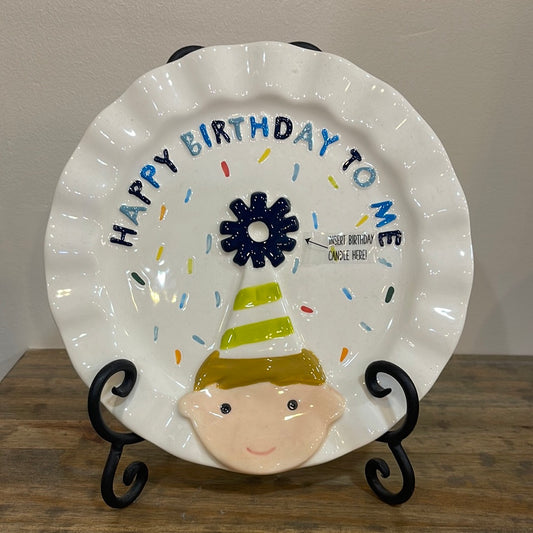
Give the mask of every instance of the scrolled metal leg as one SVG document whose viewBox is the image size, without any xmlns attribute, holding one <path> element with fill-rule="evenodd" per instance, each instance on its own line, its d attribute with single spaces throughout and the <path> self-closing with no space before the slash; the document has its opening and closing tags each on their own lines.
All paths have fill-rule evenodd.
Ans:
<svg viewBox="0 0 533 533">
<path fill-rule="evenodd" d="M 406 415 L 400 427 L 384 434 L 377 440 L 388 445 L 399 467 L 403 481 L 401 490 L 396 493 L 389 491 L 382 483 L 378 476 L 378 471 L 384 479 L 390 476 L 390 470 L 388 465 L 383 459 L 375 458 L 368 461 L 365 468 L 365 473 L 368 484 L 379 498 L 390 505 L 397 505 L 405 502 L 411 498 L 415 488 L 415 477 L 413 468 L 401 443 L 413 430 L 417 423 L 419 411 L 419 400 L 415 385 L 405 371 L 393 363 L 385 361 L 377 361 L 370 364 L 365 373 L 365 380 L 367 387 L 373 396 L 383 398 L 391 392 L 391 388 L 384 388 L 378 383 L 377 378 L 378 373 L 383 373 L 391 376 L 399 383 L 405 395 L 407 407 Z"/>
<path fill-rule="evenodd" d="M 145 440 L 132 432 L 123 433 L 117 432 L 109 428 L 103 419 L 100 408 L 101 397 L 104 386 L 111 377 L 120 372 L 124 372 L 124 379 L 120 385 L 112 388 L 112 393 L 120 397 L 125 397 L 132 391 L 137 375 L 136 366 L 128 360 L 122 359 L 113 361 L 102 368 L 95 377 L 91 385 L 88 396 L 88 411 L 90 420 L 96 432 L 105 440 L 111 443 L 109 454 L 101 477 L 101 493 L 106 504 L 114 508 L 124 508 L 131 504 L 141 493 L 148 478 L 148 469 L 145 463 L 137 461 L 128 465 L 123 474 L 123 481 L 125 485 L 130 487 L 124 495 L 118 497 L 113 490 L 113 483 L 124 446 L 137 443 Z"/>
</svg>

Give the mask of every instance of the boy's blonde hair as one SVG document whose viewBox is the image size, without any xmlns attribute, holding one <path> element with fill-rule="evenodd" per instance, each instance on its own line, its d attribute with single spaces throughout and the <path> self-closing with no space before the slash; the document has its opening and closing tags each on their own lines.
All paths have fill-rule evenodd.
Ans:
<svg viewBox="0 0 533 533">
<path fill-rule="evenodd" d="M 294 384 L 321 385 L 327 380 L 318 359 L 311 351 L 304 349 L 299 353 L 286 356 L 236 359 L 230 358 L 220 358 L 220 351 L 214 351 L 204 362 L 196 374 L 194 390 L 198 391 L 206 388 L 210 385 L 214 384 L 223 389 L 229 389 L 264 382 L 269 382 L 280 387 Z"/>
</svg>

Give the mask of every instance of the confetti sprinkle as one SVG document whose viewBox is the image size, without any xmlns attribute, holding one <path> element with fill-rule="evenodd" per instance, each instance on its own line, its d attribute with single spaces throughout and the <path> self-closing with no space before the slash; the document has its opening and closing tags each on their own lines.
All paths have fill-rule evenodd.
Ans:
<svg viewBox="0 0 533 533">
<path fill-rule="evenodd" d="M 180 309 L 184 309 L 188 300 L 188 295 L 187 293 L 183 293 L 180 300 L 179 307 Z"/>
<path fill-rule="evenodd" d="M 221 297 L 219 292 L 217 291 L 214 292 L 215 298 L 215 304 L 216 308 L 219 308 L 221 305 Z"/>
<path fill-rule="evenodd" d="M 230 175 L 230 171 L 228 165 L 226 161 L 222 161 L 221 163 L 221 167 L 225 177 L 228 178 Z"/>
<path fill-rule="evenodd" d="M 384 265 L 389 268 L 393 267 L 392 266 L 392 264 L 385 259 L 383 258 L 377 258 L 378 262 Z"/>
<path fill-rule="evenodd" d="M 267 148 L 258 160 L 258 163 L 261 163 L 267 159 L 271 152 L 271 149 L 269 148 Z"/>
<path fill-rule="evenodd" d="M 192 194 L 192 190 L 190 187 L 187 191 L 184 201 L 184 203 L 188 203 L 190 201 Z"/>
<path fill-rule="evenodd" d="M 154 326 L 154 335 L 153 333 L 154 338 L 154 342 L 157 342 L 158 338 L 159 329 L 158 326 Z"/>
<path fill-rule="evenodd" d="M 332 186 L 336 189 L 338 189 L 339 188 L 337 183 L 333 177 L 334 176 L 330 176 L 332 175 L 328 176 L 328 180 Z"/>
<path fill-rule="evenodd" d="M 196 342 L 202 345 L 205 345 L 205 341 L 200 337 L 196 335 L 192 335 L 192 339 Z"/>
<path fill-rule="evenodd" d="M 165 215 L 167 210 L 165 205 L 164 204 L 161 206 L 159 220 L 162 221 Z"/>
<path fill-rule="evenodd" d="M 361 320 L 360 324 L 359 324 L 361 328 L 368 332 L 372 331 L 372 329 L 369 325 L 362 321 Z"/>
<path fill-rule="evenodd" d="M 300 262 L 299 258 L 295 258 L 294 260 L 293 269 L 292 267 L 292 272 L 294 275 L 297 271 L 299 266 L 299 262 Z"/>
<path fill-rule="evenodd" d="M 385 298 L 385 302 L 388 303 L 391 301 L 394 293 L 394 287 L 392 286 L 390 286 L 387 291 Z"/>
<path fill-rule="evenodd" d="M 211 234 L 207 234 L 206 241 L 206 254 L 209 254 L 210 251 L 212 246 L 212 236 Z"/>
<path fill-rule="evenodd" d="M 343 347 L 341 352 L 340 361 L 341 362 L 343 362 L 346 357 L 347 356 L 349 352 L 348 348 L 344 347 Z"/>
<path fill-rule="evenodd" d="M 369 215 L 363 215 L 360 220 L 357 222 L 356 227 L 359 227 L 367 221 L 369 217 L 367 216 Z"/>
<path fill-rule="evenodd" d="M 177 349 L 175 351 L 175 356 L 176 364 L 180 364 L 182 357 L 181 351 Z"/>
<path fill-rule="evenodd" d="M 160 246 L 157 253 L 156 258 L 157 261 L 159 261 L 162 255 L 164 248 L 163 246 Z"/>
<path fill-rule="evenodd" d="M 299 163 L 294 163 L 293 173 L 291 178 L 293 182 L 298 178 L 299 170 L 300 172 L 300 167 Z"/>
<path fill-rule="evenodd" d="M 352 300 L 353 298 L 353 296 L 349 290 L 345 286 L 344 288 L 343 286 L 342 291 L 348 300 Z"/>
<path fill-rule="evenodd" d="M 303 305 L 299 308 L 305 313 L 309 313 L 310 314 L 314 312 L 314 310 L 307 306 Z"/>
<path fill-rule="evenodd" d="M 316 212 L 312 212 L 313 225 L 315 230 L 318 229 L 318 219 L 317 214 Z"/>
<path fill-rule="evenodd" d="M 132 278 L 141 285 L 143 286 L 145 285 L 145 281 L 135 272 L 132 272 L 131 275 Z"/>
<path fill-rule="evenodd" d="M 191 256 L 187 261 L 187 272 L 188 274 L 192 274 L 193 270 L 193 259 Z"/>
</svg>

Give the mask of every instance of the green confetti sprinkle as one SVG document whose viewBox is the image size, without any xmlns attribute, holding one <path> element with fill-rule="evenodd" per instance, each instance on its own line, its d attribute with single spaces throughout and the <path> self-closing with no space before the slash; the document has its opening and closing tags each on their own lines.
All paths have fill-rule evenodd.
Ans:
<svg viewBox="0 0 533 533">
<path fill-rule="evenodd" d="M 394 287 L 392 286 L 390 286 L 387 291 L 385 298 L 385 302 L 388 303 L 391 301 L 394 293 Z"/>
<path fill-rule="evenodd" d="M 131 275 L 132 278 L 141 285 L 143 286 L 145 285 L 145 281 L 135 272 L 132 272 Z"/>
</svg>

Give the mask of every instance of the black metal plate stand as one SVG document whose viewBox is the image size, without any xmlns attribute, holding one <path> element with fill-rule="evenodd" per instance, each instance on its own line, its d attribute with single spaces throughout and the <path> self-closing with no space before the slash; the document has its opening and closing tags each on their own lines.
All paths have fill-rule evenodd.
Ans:
<svg viewBox="0 0 533 533">
<path fill-rule="evenodd" d="M 403 481 L 402 489 L 397 493 L 393 493 L 384 487 L 377 474 L 378 470 L 384 478 L 390 477 L 390 470 L 386 462 L 379 458 L 374 458 L 367 462 L 365 469 L 365 473 L 368 484 L 380 499 L 391 506 L 406 502 L 412 496 L 415 486 L 415 477 L 413 469 L 408 457 L 402 445 L 402 441 L 412 432 L 416 425 L 419 413 L 419 401 L 416 387 L 406 372 L 393 363 L 385 361 L 377 361 L 370 364 L 365 373 L 365 383 L 371 394 L 378 398 L 383 398 L 392 392 L 390 388 L 384 388 L 379 385 L 377 378 L 378 373 L 388 374 L 399 383 L 405 395 L 407 407 L 406 414 L 400 427 L 396 429 L 389 431 L 376 440 L 387 443 L 399 466 Z"/>
<path fill-rule="evenodd" d="M 120 433 L 110 429 L 104 421 L 100 409 L 100 399 L 105 385 L 112 376 L 120 372 L 124 372 L 123 382 L 117 387 L 112 387 L 112 393 L 124 399 L 132 390 L 136 381 L 137 373 L 135 365 L 128 360 L 120 359 L 111 362 L 100 370 L 93 381 L 88 394 L 88 411 L 90 420 L 95 430 L 102 438 L 111 443 L 109 454 L 101 478 L 101 491 L 103 499 L 108 506 L 115 508 L 124 508 L 131 504 L 141 493 L 148 478 L 148 469 L 145 463 L 137 461 L 128 465 L 123 474 L 124 485 L 131 486 L 123 496 L 116 496 L 113 487 L 113 483 L 124 445 L 140 443 L 143 439 L 134 433 Z"/>
</svg>

